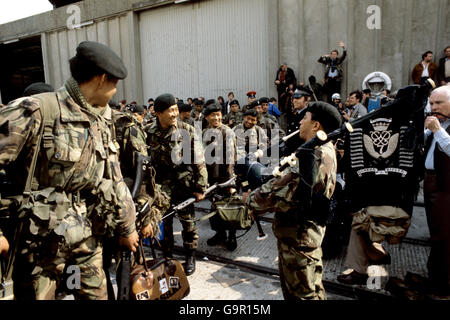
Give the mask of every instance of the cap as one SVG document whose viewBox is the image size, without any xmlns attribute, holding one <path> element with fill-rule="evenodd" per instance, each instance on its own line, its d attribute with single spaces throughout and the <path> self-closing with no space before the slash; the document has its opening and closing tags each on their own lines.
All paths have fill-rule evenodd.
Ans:
<svg viewBox="0 0 450 320">
<path fill-rule="evenodd" d="M 232 100 L 230 103 L 230 105 L 238 105 L 239 107 L 239 103 L 238 100 Z"/>
<path fill-rule="evenodd" d="M 127 75 L 127 70 L 121 58 L 111 49 L 105 45 L 97 42 L 89 41 L 82 41 L 78 46 L 76 50 L 76 57 L 86 60 L 92 63 L 109 74 L 119 79 L 124 79 Z"/>
<path fill-rule="evenodd" d="M 331 98 L 332 100 L 336 99 L 341 100 L 341 97 L 339 93 L 334 93 L 336 94 L 333 94 Z"/>
<path fill-rule="evenodd" d="M 255 98 L 256 96 L 256 92 L 255 91 L 251 91 L 247 93 L 247 96 L 250 98 Z"/>
<path fill-rule="evenodd" d="M 309 112 L 314 115 L 314 118 L 321 124 L 324 129 L 325 133 L 329 133 L 341 127 L 342 123 L 342 118 L 337 109 L 333 106 L 325 102 L 320 101 L 318 102 L 314 102 L 308 105 L 304 112 Z"/>
<path fill-rule="evenodd" d="M 155 112 L 163 112 L 167 109 L 174 105 L 176 105 L 175 97 L 171 94 L 166 93 L 168 94 L 163 94 L 157 97 L 154 104 L 154 108 Z"/>
<path fill-rule="evenodd" d="M 209 105 L 204 109 L 204 113 L 203 111 L 205 117 L 209 115 L 214 112 L 221 111 L 222 111 L 222 108 L 218 104 L 214 103 Z"/>
<path fill-rule="evenodd" d="M 24 96 L 30 96 L 36 94 L 48 92 L 53 92 L 55 91 L 53 87 L 50 85 L 45 83 L 39 82 L 31 84 L 24 90 L 23 95 Z"/>
<path fill-rule="evenodd" d="M 309 94 L 307 91 L 296 89 L 294 93 L 293 98 L 296 99 L 300 98 L 304 96 L 310 96 L 310 92 Z"/>
</svg>

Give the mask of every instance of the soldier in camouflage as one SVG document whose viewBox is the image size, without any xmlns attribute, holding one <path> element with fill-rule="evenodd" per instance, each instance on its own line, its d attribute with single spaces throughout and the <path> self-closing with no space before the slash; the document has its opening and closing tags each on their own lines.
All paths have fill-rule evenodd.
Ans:
<svg viewBox="0 0 450 320">
<path fill-rule="evenodd" d="M 278 124 L 278 119 L 273 115 L 268 112 L 269 110 L 269 98 L 265 97 L 259 99 L 262 109 L 262 116 L 269 119 L 273 122 L 277 124 Z"/>
<path fill-rule="evenodd" d="M 223 119 L 223 123 L 232 129 L 243 122 L 243 113 L 239 111 L 239 102 L 236 100 L 234 100 L 230 102 L 230 111 Z"/>
<path fill-rule="evenodd" d="M 148 106 L 146 109 L 145 115 L 142 124 L 144 127 L 148 125 L 151 125 L 152 122 L 156 121 L 156 116 L 154 110 L 154 101 L 151 97 L 148 101 Z"/>
<path fill-rule="evenodd" d="M 285 135 L 284 131 L 280 127 L 276 121 L 275 122 L 268 118 L 263 115 L 263 109 L 260 100 L 255 100 L 247 107 L 250 109 L 255 109 L 258 113 L 258 121 L 257 125 L 264 130 L 267 136 L 267 143 L 270 147 L 271 144 L 278 144 L 280 139 Z"/>
<path fill-rule="evenodd" d="M 247 154 L 255 152 L 259 149 L 263 150 L 267 148 L 267 143 L 268 139 L 266 134 L 264 130 L 257 125 L 257 121 L 258 114 L 256 110 L 251 109 L 244 113 L 243 122 L 237 126 L 233 130 L 236 137 L 237 159 L 241 159 L 245 158 Z"/>
<path fill-rule="evenodd" d="M 305 193 L 306 199 L 310 199 L 311 203 L 310 210 L 305 212 L 303 204 L 299 202 L 299 192 L 303 192 L 299 187 L 302 174 L 298 160 L 295 166 L 287 168 L 281 177 L 274 178 L 256 190 L 243 194 L 243 200 L 254 215 L 266 212 L 275 212 L 275 218 L 273 224 L 273 231 L 278 243 L 279 272 L 283 295 L 286 300 L 325 299 L 325 293 L 322 282 L 322 273 L 323 269 L 321 244 L 324 237 L 326 217 L 328 213 L 328 201 L 331 197 L 335 189 L 337 163 L 335 150 L 331 141 L 310 151 L 314 152 L 313 177 L 313 184 L 310 188 L 312 193 Z M 323 102 L 318 102 L 311 105 L 301 121 L 300 132 L 301 138 L 307 141 L 315 137 L 318 131 L 322 130 L 328 133 L 340 127 L 341 123 L 341 117 L 335 108 Z"/>
<path fill-rule="evenodd" d="M 179 109 L 179 119 L 184 122 L 192 126 L 194 126 L 194 120 L 191 116 L 192 107 L 188 104 L 187 104 L 182 103 L 178 105 Z"/>
<path fill-rule="evenodd" d="M 194 121 L 198 121 L 202 120 L 200 118 L 202 114 L 204 103 L 203 101 L 199 99 L 195 99 L 193 103 L 194 105 L 194 107 L 191 112 L 191 117 Z"/>
<path fill-rule="evenodd" d="M 17 182 L 17 196 L 23 193 L 28 173 L 32 167 L 36 168 L 31 185 L 30 201 L 17 201 L 18 209 L 9 211 L 11 215 L 21 218 L 18 228 L 18 241 L 14 245 L 16 249 L 13 277 L 15 298 L 19 300 L 54 299 L 56 290 L 65 285 L 64 280 L 73 268 L 79 271 L 79 285 L 72 287 L 75 299 L 107 299 L 106 281 L 102 266 L 102 239 L 115 231 L 119 234 L 121 244 L 135 252 L 138 245 L 138 236 L 135 226 L 135 210 L 133 200 L 122 176 L 112 133 L 112 112 L 107 103 L 115 93 L 118 80 L 126 77 L 127 71 L 121 59 L 111 49 L 99 43 L 86 41 L 79 44 L 76 55 L 70 61 L 71 78 L 55 93 L 46 93 L 16 100 L 0 111 L 0 169 L 5 169 L 11 181 Z M 4 238 L 0 236 L 0 253 L 7 251 Z M 40 152 L 35 163 L 32 157 L 39 146 Z M 14 199 L 27 199 L 27 193 Z"/>
<path fill-rule="evenodd" d="M 211 186 L 215 183 L 223 183 L 231 179 L 234 175 L 233 170 L 236 159 L 236 142 L 234 132 L 228 127 L 222 123 L 222 109 L 220 105 L 216 104 L 212 104 L 207 107 L 204 112 L 205 117 L 208 122 L 208 127 L 203 130 L 203 141 L 205 148 L 205 157 L 207 166 L 209 183 Z M 207 245 L 214 246 L 224 244 L 229 251 L 233 251 L 237 248 L 236 231 L 234 228 L 229 230 L 227 239 L 226 228 L 223 220 L 217 214 L 210 218 L 211 227 L 216 233 L 213 237 L 207 240 Z M 221 190 L 214 196 L 229 198 L 233 190 L 231 188 L 226 190 Z M 215 198 L 213 198 L 213 212 L 215 209 Z"/>
<path fill-rule="evenodd" d="M 157 121 L 147 129 L 147 145 L 156 173 L 156 181 L 171 198 L 171 204 L 177 204 L 185 200 L 192 194 L 198 202 L 204 199 L 208 181 L 208 177 L 200 135 L 196 135 L 195 130 L 192 126 L 178 120 L 179 112 L 174 96 L 170 94 L 164 94 L 155 99 L 155 109 L 157 117 Z M 193 221 L 195 214 L 193 205 L 178 213 L 183 227 L 182 235 L 183 245 L 186 250 L 185 272 L 189 275 L 195 271 L 195 251 L 198 246 L 198 230 L 196 225 Z M 173 215 L 164 220 L 164 234 L 163 249 L 167 256 L 171 256 L 174 244 L 173 231 Z"/>
</svg>

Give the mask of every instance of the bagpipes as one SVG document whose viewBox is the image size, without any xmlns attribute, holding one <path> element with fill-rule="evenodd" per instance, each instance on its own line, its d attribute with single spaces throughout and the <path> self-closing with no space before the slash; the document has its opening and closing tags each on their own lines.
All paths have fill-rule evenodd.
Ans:
<svg viewBox="0 0 450 320">
<path fill-rule="evenodd" d="M 423 133 L 424 109 L 426 102 L 431 90 L 435 87 L 434 82 L 428 81 L 425 85 L 419 86 L 417 85 L 405 87 L 399 91 L 395 100 L 389 102 L 378 109 L 360 118 L 345 124 L 340 128 L 328 134 L 320 130 L 316 137 L 301 145 L 295 152 L 288 156 L 281 158 L 279 165 L 272 170 L 256 160 L 264 154 L 264 151 L 260 150 L 241 159 L 235 167 L 235 172 L 250 189 L 254 190 L 273 178 L 283 176 L 286 169 L 290 167 L 295 166 L 298 160 L 301 175 L 300 184 L 296 193 L 298 200 L 302 207 L 300 211 L 307 210 L 311 207 L 314 162 L 316 161 L 314 152 L 315 148 L 324 144 L 330 141 L 334 141 L 340 138 L 345 139 L 348 150 L 350 144 L 349 137 L 355 130 L 368 125 L 374 119 L 394 117 L 403 117 L 409 120 L 408 132 L 406 132 L 404 142 L 410 149 L 421 145 L 421 138 L 423 142 Z M 285 142 L 295 133 L 284 138 L 279 145 L 281 155 L 285 147 Z M 417 129 L 418 123 L 422 123 L 422 127 Z"/>
</svg>

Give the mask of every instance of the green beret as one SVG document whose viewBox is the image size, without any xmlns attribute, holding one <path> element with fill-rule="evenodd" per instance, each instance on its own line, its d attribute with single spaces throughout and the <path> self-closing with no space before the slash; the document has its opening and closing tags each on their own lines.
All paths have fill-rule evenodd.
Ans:
<svg viewBox="0 0 450 320">
<path fill-rule="evenodd" d="M 180 104 L 178 105 L 179 107 L 179 112 L 190 112 L 192 110 L 192 106 L 188 104 L 182 103 L 184 104 Z"/>
<path fill-rule="evenodd" d="M 130 107 L 130 111 L 133 113 L 142 114 L 144 114 L 146 109 L 145 108 L 143 105 L 134 105 Z"/>
<path fill-rule="evenodd" d="M 244 116 L 249 116 L 258 117 L 258 112 L 254 109 L 250 109 L 246 111 L 243 116 L 246 117 Z"/>
<path fill-rule="evenodd" d="M 262 105 L 261 104 L 259 100 L 256 100 L 252 102 L 248 107 L 250 109 L 252 109 L 258 106 L 258 105 Z"/>
<path fill-rule="evenodd" d="M 313 115 L 313 119 L 317 121 L 321 124 L 324 129 L 325 133 L 329 133 L 341 127 L 342 125 L 342 117 L 336 108 L 328 103 L 319 101 L 320 102 L 314 102 L 309 104 L 305 111 L 305 112 L 309 112 Z"/>
<path fill-rule="evenodd" d="M 263 97 L 259 99 L 260 104 L 268 104 L 270 102 L 269 99 L 270 98 L 264 97 Z"/>
<path fill-rule="evenodd" d="M 193 102 L 194 105 L 199 106 L 203 106 L 204 104 L 205 103 L 201 100 L 197 99 L 196 98 Z"/>
<path fill-rule="evenodd" d="M 214 112 L 221 111 L 222 111 L 222 109 L 218 104 L 214 103 L 209 105 L 204 109 L 204 113 L 203 111 L 205 117 L 209 115 Z"/>
<path fill-rule="evenodd" d="M 171 94 L 163 94 L 159 96 L 158 96 L 155 101 L 154 104 L 154 111 L 157 112 L 163 112 L 167 109 L 174 105 L 176 105 L 176 101 L 174 96 Z"/>
<path fill-rule="evenodd" d="M 111 49 L 105 45 L 97 42 L 87 41 L 82 41 L 78 46 L 76 50 L 76 57 L 83 60 L 89 61 L 102 70 L 116 78 L 121 79 L 126 78 L 127 74 L 127 70 L 121 58 Z"/>
</svg>

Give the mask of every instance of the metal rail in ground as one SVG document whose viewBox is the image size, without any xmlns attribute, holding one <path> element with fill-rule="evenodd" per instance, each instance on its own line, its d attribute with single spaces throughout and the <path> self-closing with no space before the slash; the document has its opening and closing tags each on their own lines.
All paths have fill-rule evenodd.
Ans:
<svg viewBox="0 0 450 320">
<path fill-rule="evenodd" d="M 381 301 L 392 301 L 396 299 L 392 296 L 381 292 L 377 292 L 361 288 L 361 287 L 342 284 L 324 280 L 323 283 L 326 291 L 330 293 L 360 300 Z M 279 275 L 277 269 L 270 268 L 252 263 L 230 259 L 221 256 L 208 253 L 203 251 L 197 250 L 195 255 L 200 258 L 206 258 L 209 260 L 217 262 L 222 264 L 235 266 L 244 271 L 273 279 L 279 280 Z M 184 254 L 184 248 L 175 245 L 174 252 L 181 255 Z"/>
</svg>

